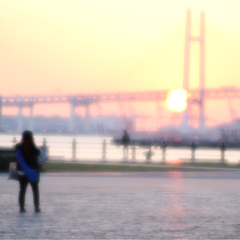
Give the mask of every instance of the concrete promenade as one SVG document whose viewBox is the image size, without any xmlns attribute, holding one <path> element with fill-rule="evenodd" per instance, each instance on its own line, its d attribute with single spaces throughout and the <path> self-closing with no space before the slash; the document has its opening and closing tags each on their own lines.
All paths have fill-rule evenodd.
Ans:
<svg viewBox="0 0 240 240">
<path fill-rule="evenodd" d="M 31 189 L 29 185 L 26 200 L 26 207 L 27 213 L 19 213 L 17 202 L 18 188 L 18 182 L 12 180 L 7 182 L 8 175 L 4 173 L 0 174 L 0 239 L 121 239 L 240 239 L 240 171 L 187 172 L 169 171 L 170 172 L 126 173 L 42 173 L 40 183 L 41 213 L 34 213 Z"/>
</svg>

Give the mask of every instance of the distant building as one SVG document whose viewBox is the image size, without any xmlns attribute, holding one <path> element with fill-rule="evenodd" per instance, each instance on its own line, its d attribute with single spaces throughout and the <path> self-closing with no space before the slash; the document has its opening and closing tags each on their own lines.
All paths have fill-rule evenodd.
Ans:
<svg viewBox="0 0 240 240">
<path fill-rule="evenodd" d="M 123 118 L 119 117 L 116 115 L 112 115 L 108 116 L 100 116 L 92 117 L 88 119 L 89 123 L 89 134 L 114 134 L 120 132 L 126 128 L 126 124 Z M 37 132 L 42 133 L 42 132 L 51 133 L 55 133 L 60 132 L 65 133 L 69 133 L 69 118 L 65 117 L 57 116 L 52 116 L 48 117 L 43 115 L 38 115 L 33 117 L 33 131 L 37 133 Z M 7 132 L 18 132 L 18 117 L 11 115 L 3 115 L 2 120 L 2 131 Z M 85 133 L 86 122 L 85 118 L 80 115 L 75 115 L 74 122 L 74 133 Z M 28 129 L 30 125 L 30 118 L 27 116 L 23 116 L 22 123 L 23 121 L 23 129 Z"/>
</svg>

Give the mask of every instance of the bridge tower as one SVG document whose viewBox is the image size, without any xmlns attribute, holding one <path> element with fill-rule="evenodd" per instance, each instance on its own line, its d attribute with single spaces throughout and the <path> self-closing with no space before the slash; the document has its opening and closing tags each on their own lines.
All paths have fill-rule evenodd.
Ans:
<svg viewBox="0 0 240 240">
<path fill-rule="evenodd" d="M 205 93 L 205 12 L 203 11 L 200 12 L 200 35 L 198 36 L 192 36 L 191 33 L 191 9 L 187 8 L 186 19 L 185 42 L 185 50 L 184 65 L 183 88 L 187 91 L 189 91 L 189 80 L 190 60 L 191 42 L 195 41 L 200 43 L 200 50 L 199 54 L 200 58 L 200 66 L 199 64 L 200 71 L 199 81 L 200 80 L 199 86 L 201 94 L 200 95 L 200 99 L 198 99 L 199 109 L 200 107 L 199 122 L 199 128 L 200 132 L 204 132 L 205 128 L 205 99 L 204 101 Z M 189 108 L 188 106 L 186 110 L 185 110 L 182 122 L 182 130 L 184 131 L 188 131 L 189 112 Z"/>
</svg>

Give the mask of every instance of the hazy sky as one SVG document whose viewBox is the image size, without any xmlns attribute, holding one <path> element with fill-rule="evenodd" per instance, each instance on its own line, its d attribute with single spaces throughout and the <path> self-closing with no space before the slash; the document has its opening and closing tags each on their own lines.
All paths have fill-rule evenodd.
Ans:
<svg viewBox="0 0 240 240">
<path fill-rule="evenodd" d="M 191 7 L 193 16 L 192 30 L 197 36 L 199 24 L 199 12 L 202 8 L 206 13 L 206 87 L 212 87 L 231 86 L 240 87 L 240 13 L 240 0 L 187 0 L 74 0 L 0 0 L 0 95 L 9 95 L 69 93 L 119 91 L 129 91 L 163 89 L 168 89 L 172 87 L 182 87 L 183 71 L 185 14 L 187 7 Z M 190 84 L 193 88 L 198 87 L 198 44 L 192 44 Z"/>
</svg>

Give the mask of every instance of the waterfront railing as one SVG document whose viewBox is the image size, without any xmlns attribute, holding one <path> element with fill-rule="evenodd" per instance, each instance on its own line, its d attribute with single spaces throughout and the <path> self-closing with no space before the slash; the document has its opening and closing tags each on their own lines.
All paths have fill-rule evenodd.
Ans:
<svg viewBox="0 0 240 240">
<path fill-rule="evenodd" d="M 232 147 L 228 146 L 223 142 L 218 145 L 212 146 L 197 146 L 194 142 L 177 146 L 164 141 L 159 144 L 151 144 L 151 142 L 144 146 L 139 145 L 132 142 L 128 147 L 128 159 L 123 157 L 123 147 L 120 143 L 116 144 L 110 138 L 99 141 L 77 141 L 75 137 L 70 141 L 49 141 L 45 137 L 40 141 L 36 141 L 36 145 L 47 147 L 50 159 L 50 160 L 55 161 L 59 160 L 66 161 L 127 161 L 132 162 L 136 161 L 154 162 L 164 163 L 168 161 L 186 161 L 195 162 L 199 161 L 218 162 L 222 162 L 222 163 L 233 160 L 239 163 L 240 147 Z M 18 142 L 15 136 L 11 142 L 0 141 L 0 146 L 14 145 Z"/>
</svg>

